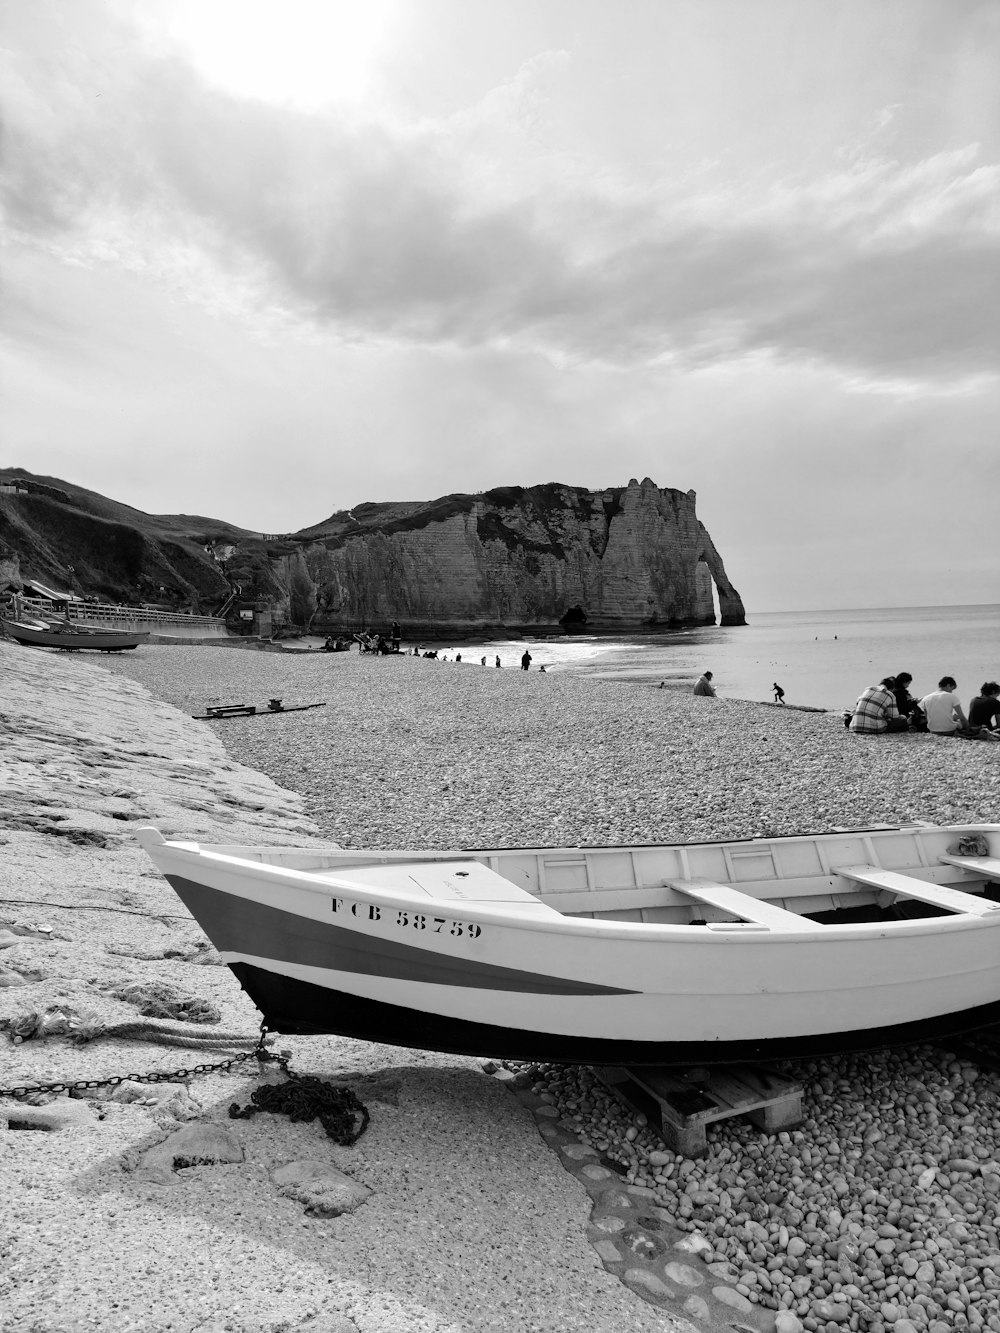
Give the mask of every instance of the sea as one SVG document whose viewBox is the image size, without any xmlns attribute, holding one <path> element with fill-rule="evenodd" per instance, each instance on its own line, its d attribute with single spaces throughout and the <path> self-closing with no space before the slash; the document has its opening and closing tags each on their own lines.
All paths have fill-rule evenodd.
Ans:
<svg viewBox="0 0 1000 1333">
<path fill-rule="evenodd" d="M 503 669 L 518 669 L 525 648 L 532 654 L 530 670 L 556 671 L 689 691 L 702 671 L 711 670 L 717 693 L 722 697 L 773 702 L 775 682 L 785 690 L 785 704 L 836 711 L 852 706 L 866 686 L 904 670 L 914 677 L 910 690 L 917 698 L 935 688 L 940 677 L 947 674 L 958 680 L 958 695 L 966 707 L 984 680 L 1000 680 L 1000 604 L 753 613 L 745 626 L 696 628 L 664 633 L 616 637 L 579 635 L 429 645 L 451 661 L 461 652 L 462 661 L 479 665 L 483 656 L 492 669 L 498 655 Z"/>
</svg>

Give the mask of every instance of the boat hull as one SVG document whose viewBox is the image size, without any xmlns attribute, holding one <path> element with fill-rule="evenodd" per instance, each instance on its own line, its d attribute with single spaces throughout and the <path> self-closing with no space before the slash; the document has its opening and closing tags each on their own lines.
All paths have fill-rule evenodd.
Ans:
<svg viewBox="0 0 1000 1333">
<path fill-rule="evenodd" d="M 132 650 L 148 639 L 149 632 L 106 631 L 83 628 L 73 630 L 41 629 L 11 621 L 4 621 L 4 630 L 8 637 L 25 646 L 33 646 L 55 648 L 72 651 L 81 650 L 117 651 Z"/>
<path fill-rule="evenodd" d="M 936 1018 L 844 1032 L 828 1032 L 762 1039 L 700 1041 L 634 1040 L 624 1036 L 609 1038 L 546 1032 L 427 1013 L 306 982 L 246 963 L 231 963 L 231 968 L 243 990 L 265 1017 L 270 1030 L 289 1035 L 316 1036 L 330 1033 L 376 1043 L 486 1058 L 571 1064 L 640 1066 L 726 1064 L 817 1056 L 925 1042 L 968 1033 L 1000 1022 L 1000 1002 Z"/>
<path fill-rule="evenodd" d="M 583 1063 L 675 1064 L 732 1062 L 927 1040 L 1000 1021 L 1000 902 L 947 887 L 966 872 L 937 864 L 956 831 L 907 829 L 795 839 L 664 848 L 428 854 L 216 849 L 151 841 L 156 831 L 140 831 L 145 846 L 273 1029 L 291 1033 L 333 1033 L 380 1042 L 481 1056 Z M 628 904 L 660 896 L 676 914 L 671 866 L 684 863 L 690 884 L 731 893 L 692 872 L 710 868 L 722 856 L 750 888 L 764 858 L 786 876 L 764 901 L 740 894 L 762 920 L 648 921 Z M 825 924 L 799 914 L 809 902 L 874 901 L 850 877 L 861 848 L 892 878 L 905 857 L 918 860 L 921 879 L 906 880 L 911 892 L 959 902 L 915 918 L 873 910 L 872 919 Z M 633 863 L 635 889 L 615 889 L 623 910 L 604 916 L 556 911 L 551 902 L 579 903 L 590 895 L 572 891 L 572 881 L 616 879 L 625 850 Z M 993 854 L 1000 850 L 1000 829 L 990 834 Z M 800 904 L 794 913 L 773 900 Z"/>
</svg>

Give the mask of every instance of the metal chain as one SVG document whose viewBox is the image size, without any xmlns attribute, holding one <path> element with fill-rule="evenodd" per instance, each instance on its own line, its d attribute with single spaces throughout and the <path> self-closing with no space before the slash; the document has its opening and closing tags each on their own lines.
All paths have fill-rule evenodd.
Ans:
<svg viewBox="0 0 1000 1333">
<path fill-rule="evenodd" d="M 188 1069 L 162 1070 L 144 1074 L 132 1073 L 97 1079 L 15 1086 L 11 1088 L 0 1088 L 0 1096 L 19 1098 L 47 1092 L 57 1093 L 91 1089 L 107 1086 L 118 1086 L 126 1082 L 134 1082 L 151 1084 L 174 1081 L 188 1077 L 223 1070 L 253 1058 L 263 1064 L 273 1062 L 278 1064 L 290 1079 L 301 1077 L 289 1070 L 286 1058 L 267 1051 L 265 1043 L 268 1030 L 265 1020 L 260 1026 L 260 1034 L 253 1050 L 240 1053 L 225 1060 L 213 1063 L 203 1063 Z"/>
</svg>

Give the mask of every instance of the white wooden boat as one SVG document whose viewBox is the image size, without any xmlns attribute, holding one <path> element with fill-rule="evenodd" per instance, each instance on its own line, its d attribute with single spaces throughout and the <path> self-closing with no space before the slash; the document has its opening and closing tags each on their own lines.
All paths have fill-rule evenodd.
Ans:
<svg viewBox="0 0 1000 1333">
<path fill-rule="evenodd" d="M 619 1065 L 728 1062 L 924 1040 L 1000 1021 L 1000 825 L 950 826 L 915 825 L 741 841 L 628 847 L 427 852 L 231 847 L 165 841 L 155 828 L 139 829 L 139 839 L 275 1032 L 338 1034 L 404 1046 L 505 1058 Z"/>
<path fill-rule="evenodd" d="M 52 647 L 68 650 L 90 649 L 109 652 L 133 649 L 150 637 L 148 631 L 116 631 L 81 626 L 71 622 L 49 622 L 38 620 L 25 620 L 15 621 L 3 619 L 3 628 L 7 636 L 26 646 Z"/>
</svg>

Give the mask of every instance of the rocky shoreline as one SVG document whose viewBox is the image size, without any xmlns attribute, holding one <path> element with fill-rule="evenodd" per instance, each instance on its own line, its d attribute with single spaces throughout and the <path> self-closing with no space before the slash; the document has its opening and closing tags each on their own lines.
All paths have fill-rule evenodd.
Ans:
<svg viewBox="0 0 1000 1333">
<path fill-rule="evenodd" d="M 998 1079 L 966 1058 L 927 1047 L 801 1064 L 806 1119 L 800 1129 L 767 1136 L 736 1119 L 710 1127 L 707 1157 L 681 1160 L 583 1070 L 545 1067 L 508 1071 L 586 1166 L 618 1181 L 618 1210 L 591 1205 L 512 1098 L 473 1061 L 332 1039 L 290 1042 L 311 1070 L 365 1081 L 379 1126 L 352 1148 L 331 1150 L 319 1131 L 256 1119 L 240 1129 L 242 1162 L 186 1169 L 182 1195 L 135 1177 L 142 1154 L 178 1127 L 177 1108 L 94 1099 L 91 1124 L 72 1127 L 74 1161 L 56 1162 L 43 1134 L 0 1135 L 15 1192 L 14 1241 L 0 1284 L 16 1333 L 101 1326 L 114 1288 L 117 1326 L 139 1329 L 487 1330 L 593 1328 L 603 1333 L 740 1324 L 779 1331 L 999 1329 Z M 322 836 L 350 846 L 431 847 L 673 841 L 889 822 L 995 821 L 1000 769 L 994 749 L 913 734 L 889 742 L 849 736 L 838 718 L 552 674 L 485 671 L 467 664 L 343 654 L 304 657 L 171 646 L 94 663 L 0 645 L 5 676 L 3 849 L 13 876 L 0 912 L 16 942 L 0 958 L 23 982 L 0 989 L 0 1018 L 60 1003 L 110 1028 L 136 1015 L 113 991 L 153 978 L 216 1006 L 224 1033 L 252 1041 L 256 1017 L 226 970 L 204 965 L 197 929 L 136 849 L 127 825 L 140 817 L 168 834 L 218 842 L 301 842 Z M 150 1059 L 151 1048 L 132 1036 L 76 1045 L 59 1036 L 7 1048 L 10 1075 L 25 1080 L 92 1078 Z M 278 1188 L 277 1172 L 302 1153 L 302 1135 L 375 1193 L 356 1213 L 317 1221 Z M 228 1101 L 248 1099 L 247 1079 L 236 1069 L 191 1082 L 197 1118 L 213 1122 Z M 309 712 L 194 723 L 208 702 L 326 702 Z M 622 1285 L 637 1264 L 620 1250 L 623 1235 L 651 1254 L 641 1300 Z M 713 1280 L 734 1299 L 709 1306 Z"/>
</svg>

